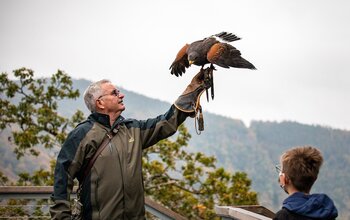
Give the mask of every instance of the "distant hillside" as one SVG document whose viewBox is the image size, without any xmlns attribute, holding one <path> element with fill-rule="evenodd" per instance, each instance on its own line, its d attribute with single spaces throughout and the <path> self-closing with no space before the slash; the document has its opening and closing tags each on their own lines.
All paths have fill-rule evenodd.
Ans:
<svg viewBox="0 0 350 220">
<path fill-rule="evenodd" d="M 218 166 L 222 166 L 231 171 L 243 171 L 248 173 L 249 177 L 253 182 L 253 189 L 259 193 L 259 200 L 261 204 L 275 211 L 280 207 L 286 195 L 280 188 L 277 182 L 278 177 L 274 167 L 279 161 L 279 155 L 287 149 L 294 146 L 307 144 L 317 146 L 322 150 L 325 161 L 315 186 L 312 192 L 324 192 L 330 195 L 335 201 L 341 215 L 341 219 L 350 219 L 350 188 L 347 183 L 350 178 L 350 131 L 335 129 L 313 125 L 306 125 L 295 122 L 271 122 L 255 121 L 247 128 L 241 120 L 224 117 L 204 111 L 205 123 L 205 130 L 201 135 L 197 135 L 194 129 L 194 121 L 191 117 L 185 122 L 192 136 L 189 151 L 201 151 L 209 155 L 215 155 L 218 161 Z M 142 95 L 120 88 L 125 95 L 124 102 L 126 106 L 124 117 L 130 117 L 140 119 L 144 119 L 148 117 L 154 117 L 165 112 L 171 104 L 155 99 L 151 99 Z M 0 168 L 8 173 L 12 170 L 17 173 L 24 169 L 33 170 L 36 163 L 32 157 L 26 159 L 17 165 L 15 158 L 8 146 L 6 146 L 7 141 L 5 133 L 0 133 L 0 154 L 6 155 L 6 159 L 0 162 Z M 63 114 L 69 116 L 77 109 L 83 110 L 87 116 L 89 114 L 81 98 L 74 101 L 62 101 L 59 110 Z M 74 80 L 74 87 L 79 89 L 82 95 L 84 90 L 90 82 L 85 80 Z M 46 161 L 50 157 L 42 155 Z M 54 155 L 55 151 L 49 154 Z M 31 165 L 24 166 L 26 163 Z"/>
</svg>

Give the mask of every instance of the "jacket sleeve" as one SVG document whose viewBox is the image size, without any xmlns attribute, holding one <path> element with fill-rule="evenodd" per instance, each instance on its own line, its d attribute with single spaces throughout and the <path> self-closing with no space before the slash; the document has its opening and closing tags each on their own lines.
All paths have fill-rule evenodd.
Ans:
<svg viewBox="0 0 350 220">
<path fill-rule="evenodd" d="M 181 125 L 190 114 L 185 112 L 178 110 L 173 104 L 168 111 L 164 114 L 152 119 L 144 120 L 146 121 L 141 121 L 141 138 L 143 149 L 153 145 L 159 141 L 168 137 L 172 135 L 176 132 L 179 125 Z"/>
<path fill-rule="evenodd" d="M 51 198 L 54 204 L 50 208 L 51 219 L 71 219 L 70 196 L 73 188 L 74 182 L 73 182 L 76 175 L 76 172 L 72 170 L 79 170 L 79 165 L 74 159 L 81 139 L 81 135 L 77 135 L 78 131 L 74 130 L 68 135 L 66 140 L 61 149 L 57 158 L 55 170 L 54 175 L 54 189 Z M 74 167 L 74 169 L 71 168 Z"/>
<path fill-rule="evenodd" d="M 280 210 L 276 213 L 274 218 L 272 219 L 275 220 L 283 220 L 288 219 L 288 212 L 284 209 L 282 209 Z"/>
<path fill-rule="evenodd" d="M 71 216 L 70 205 L 69 201 L 65 200 L 54 200 L 54 205 L 50 207 L 51 220 L 52 219 L 71 219 Z"/>
</svg>

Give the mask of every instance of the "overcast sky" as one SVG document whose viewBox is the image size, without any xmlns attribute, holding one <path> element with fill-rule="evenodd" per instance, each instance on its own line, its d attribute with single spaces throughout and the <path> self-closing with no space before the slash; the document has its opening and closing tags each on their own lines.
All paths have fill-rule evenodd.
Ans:
<svg viewBox="0 0 350 220">
<path fill-rule="evenodd" d="M 0 71 L 9 73 L 13 70 L 22 67 L 32 68 L 38 76 L 49 76 L 59 69 L 64 71 L 74 78 L 84 78 L 89 80 L 110 79 L 117 85 L 138 93 L 172 103 L 180 94 L 200 67 L 192 66 L 181 79 L 170 74 L 169 67 L 183 45 L 223 31 L 232 32 L 243 39 L 232 44 L 259 70 L 232 69 L 228 70 L 218 67 L 214 77 L 215 85 L 215 99 L 207 103 L 204 96 L 201 101 L 204 110 L 244 121 L 248 127 L 251 120 L 278 121 L 289 120 L 307 124 L 315 124 L 350 130 L 350 1 L 344 0 L 226 0 L 209 1 L 205 0 L 184 0 L 168 1 L 164 0 L 140 1 L 131 0 L 123 1 L 59 0 L 55 1 L 39 0 L 0 0 Z"/>
</svg>

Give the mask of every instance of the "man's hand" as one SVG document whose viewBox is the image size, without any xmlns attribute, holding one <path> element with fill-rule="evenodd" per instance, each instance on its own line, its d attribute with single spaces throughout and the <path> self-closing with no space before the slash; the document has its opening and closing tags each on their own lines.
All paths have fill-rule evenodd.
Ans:
<svg viewBox="0 0 350 220">
<path fill-rule="evenodd" d="M 211 87 L 211 81 L 206 79 L 206 76 L 208 76 L 210 72 L 208 71 L 213 71 L 213 69 L 208 68 L 206 69 L 201 69 L 200 72 L 195 75 L 191 81 L 191 83 L 187 86 L 185 90 L 179 98 L 174 103 L 176 107 L 177 108 L 183 112 L 194 113 L 200 108 L 200 98 L 202 93 L 207 89 Z"/>
</svg>

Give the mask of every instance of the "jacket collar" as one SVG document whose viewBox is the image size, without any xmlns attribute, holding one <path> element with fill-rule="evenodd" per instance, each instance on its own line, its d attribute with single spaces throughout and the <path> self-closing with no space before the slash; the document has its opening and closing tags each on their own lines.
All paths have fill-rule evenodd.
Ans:
<svg viewBox="0 0 350 220">
<path fill-rule="evenodd" d="M 89 119 L 97 122 L 108 128 L 112 128 L 116 127 L 119 124 L 123 121 L 124 121 L 124 117 L 120 115 L 116 120 L 113 125 L 112 127 L 110 125 L 110 120 L 109 115 L 104 114 L 96 112 L 93 113 L 92 112 L 88 118 Z"/>
</svg>

